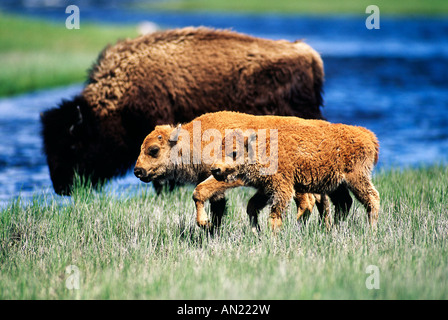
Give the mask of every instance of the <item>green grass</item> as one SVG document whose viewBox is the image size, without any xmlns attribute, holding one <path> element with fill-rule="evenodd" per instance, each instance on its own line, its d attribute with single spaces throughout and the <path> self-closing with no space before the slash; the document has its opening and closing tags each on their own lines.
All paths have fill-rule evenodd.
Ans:
<svg viewBox="0 0 448 320">
<path fill-rule="evenodd" d="M 99 26 L 81 22 L 80 29 L 66 29 L 64 20 L 58 24 L 39 20 L 10 15 L 0 12 L 0 59 L 3 65 L 0 69 L 0 96 L 12 95 L 32 90 L 68 84 L 85 81 L 87 77 L 87 71 L 95 61 L 98 55 L 105 45 L 127 37 L 133 37 L 137 35 L 136 28 L 132 27 L 123 27 L 103 25 Z"/>
<path fill-rule="evenodd" d="M 376 5 L 380 8 L 381 14 L 387 14 L 392 15 L 396 14 L 403 15 L 409 14 L 428 15 L 444 15 L 448 14 L 448 2 L 444 0 L 433 0 L 429 1 L 415 0 L 395 0 L 391 1 L 383 0 L 343 0 L 339 1 L 325 0 L 314 1 L 294 0 L 283 0 L 277 1 L 263 0 L 172 0 L 146 4 L 145 7 L 159 9 L 183 11 L 195 11 L 199 10 L 206 11 L 235 11 L 259 13 L 270 12 L 274 12 L 290 14 L 353 14 L 364 15 L 367 6 L 372 4 Z"/>
<path fill-rule="evenodd" d="M 380 192 L 382 200 L 378 232 L 374 234 L 370 231 L 364 210 L 357 202 L 348 220 L 327 231 L 319 223 L 314 211 L 309 224 L 298 230 L 293 206 L 288 210 L 283 228 L 275 237 L 267 226 L 268 209 L 261 213 L 262 230 L 259 238 L 251 233 L 245 207 L 253 189 L 231 190 L 228 194 L 228 212 L 219 235 L 211 237 L 196 227 L 191 187 L 184 187 L 156 198 L 150 188 L 143 184 L 137 191 L 125 190 L 121 196 L 114 196 L 108 191 L 98 193 L 87 187 L 78 187 L 71 200 L 58 201 L 50 195 L 23 205 L 18 199 L 0 212 L 0 299 L 355 299 L 448 299 L 448 209 L 446 204 L 448 189 L 448 167 L 436 166 L 424 169 L 381 171 L 375 175 L 374 182 Z M 368 290 L 365 285 L 368 275 L 365 268 L 370 265 L 378 266 L 380 274 L 380 289 Z M 80 290 L 68 290 L 65 282 L 70 276 L 64 272 L 69 265 L 78 267 L 80 278 Z"/>
</svg>

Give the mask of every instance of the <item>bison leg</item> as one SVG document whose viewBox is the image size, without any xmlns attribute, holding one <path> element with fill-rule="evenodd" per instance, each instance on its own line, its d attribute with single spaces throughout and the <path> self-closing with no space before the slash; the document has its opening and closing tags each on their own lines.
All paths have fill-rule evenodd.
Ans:
<svg viewBox="0 0 448 320">
<path fill-rule="evenodd" d="M 247 208 L 247 213 L 249 217 L 252 230 L 255 233 L 261 230 L 260 229 L 258 222 L 258 215 L 261 210 L 267 205 L 269 198 L 268 196 L 259 190 L 253 197 L 249 200 Z"/>
<path fill-rule="evenodd" d="M 210 200 L 211 222 L 214 227 L 220 227 L 222 220 L 226 207 L 226 200 L 224 196 L 224 192 L 217 197 L 212 197 Z"/>
<path fill-rule="evenodd" d="M 305 193 L 307 194 L 300 193 L 296 193 L 295 200 L 298 210 L 297 218 L 298 222 L 302 216 L 305 223 L 307 222 L 315 204 L 317 206 L 319 213 L 320 219 L 325 222 L 327 229 L 331 228 L 330 213 L 330 207 L 328 197 L 324 194 L 317 194 Z"/>
<path fill-rule="evenodd" d="M 153 182 L 153 186 L 155 190 L 157 195 L 160 195 L 163 191 L 167 190 L 171 192 L 173 191 L 176 185 L 176 184 L 175 180 L 168 180 L 167 184 L 165 183 L 163 183 L 157 180 L 154 180 Z"/>
<path fill-rule="evenodd" d="M 299 221 L 302 216 L 302 220 L 306 223 L 307 222 L 316 202 L 316 199 L 314 195 L 310 193 L 300 193 L 296 192 L 295 197 L 294 199 L 297 207 L 297 221 Z"/>
<path fill-rule="evenodd" d="M 314 195 L 316 199 L 316 205 L 318 209 L 320 218 L 320 220 L 325 222 L 327 229 L 331 229 L 331 226 L 330 203 L 328 197 L 326 194 L 322 193 L 323 194 L 314 194 Z"/>
<path fill-rule="evenodd" d="M 240 180 L 230 183 L 222 181 L 218 181 L 212 176 L 211 176 L 205 180 L 201 183 L 197 185 L 193 193 L 193 199 L 195 203 L 197 214 L 197 224 L 202 227 L 210 228 L 212 224 L 211 223 L 204 208 L 204 203 L 213 197 L 213 202 L 211 210 L 216 208 L 217 212 L 213 213 L 213 219 L 219 219 L 219 223 L 225 208 L 225 201 L 224 194 L 225 190 L 243 185 L 242 181 Z M 220 211 L 222 212 L 220 215 Z"/>
<path fill-rule="evenodd" d="M 348 178 L 349 182 L 349 187 L 355 196 L 365 207 L 367 211 L 368 218 L 372 229 L 376 231 L 377 225 L 378 215 L 380 202 L 380 198 L 378 192 L 372 183 L 369 176 L 355 177 Z"/>
<path fill-rule="evenodd" d="M 340 184 L 337 189 L 329 194 L 331 201 L 335 207 L 335 221 L 338 221 L 347 217 L 353 202 L 348 189 L 345 184 Z"/>
<path fill-rule="evenodd" d="M 289 203 L 292 199 L 294 194 L 294 190 L 289 188 L 280 188 L 272 195 L 273 202 L 271 208 L 271 212 L 269 218 L 271 226 L 273 231 L 277 231 L 281 227 L 282 223 L 282 215 Z"/>
</svg>

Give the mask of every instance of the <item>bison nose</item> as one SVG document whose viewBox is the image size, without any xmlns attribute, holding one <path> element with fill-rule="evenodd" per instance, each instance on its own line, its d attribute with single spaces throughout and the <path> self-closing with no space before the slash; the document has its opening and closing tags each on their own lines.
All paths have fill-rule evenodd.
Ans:
<svg viewBox="0 0 448 320">
<path fill-rule="evenodd" d="M 140 179 L 146 176 L 146 170 L 140 167 L 135 167 L 134 170 L 134 175 L 138 178 Z"/>
<path fill-rule="evenodd" d="M 221 169 L 216 167 L 212 167 L 214 168 L 211 168 L 211 171 L 213 175 L 219 175 L 221 173 Z"/>
</svg>

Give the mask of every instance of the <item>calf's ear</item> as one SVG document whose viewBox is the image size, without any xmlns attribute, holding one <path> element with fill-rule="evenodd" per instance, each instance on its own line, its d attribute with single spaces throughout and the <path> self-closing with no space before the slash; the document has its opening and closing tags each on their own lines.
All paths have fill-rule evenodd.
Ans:
<svg viewBox="0 0 448 320">
<path fill-rule="evenodd" d="M 246 153 L 247 151 L 248 161 L 250 163 L 255 163 L 256 161 L 256 146 L 257 134 L 254 132 L 244 138 L 244 148 Z"/>
<path fill-rule="evenodd" d="M 181 129 L 181 124 L 180 124 L 172 131 L 168 140 L 170 142 L 177 143 L 179 138 L 179 136 Z"/>
<path fill-rule="evenodd" d="M 246 151 L 248 151 L 253 148 L 254 148 L 257 138 L 257 134 L 254 132 L 249 135 L 250 136 L 245 136 L 244 139 L 244 147 Z"/>
</svg>

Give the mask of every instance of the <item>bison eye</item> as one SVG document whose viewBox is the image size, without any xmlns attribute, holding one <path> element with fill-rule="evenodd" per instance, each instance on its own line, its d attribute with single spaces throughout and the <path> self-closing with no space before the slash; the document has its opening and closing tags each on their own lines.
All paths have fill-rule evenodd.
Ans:
<svg viewBox="0 0 448 320">
<path fill-rule="evenodd" d="M 160 149 L 158 146 L 152 146 L 148 148 L 147 153 L 149 155 L 153 157 L 157 157 L 158 154 Z"/>
</svg>

